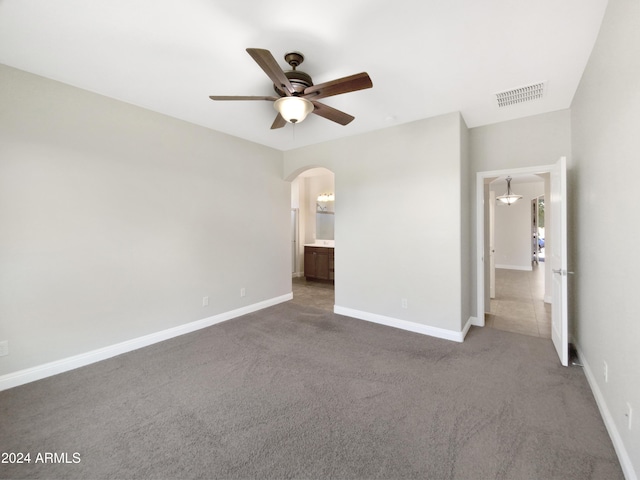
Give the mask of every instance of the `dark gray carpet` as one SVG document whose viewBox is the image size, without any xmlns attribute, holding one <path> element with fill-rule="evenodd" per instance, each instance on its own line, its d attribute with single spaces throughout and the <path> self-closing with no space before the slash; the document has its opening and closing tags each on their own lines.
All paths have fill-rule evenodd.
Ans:
<svg viewBox="0 0 640 480">
<path fill-rule="evenodd" d="M 32 464 L 0 465 L 1 478 L 168 478 L 327 479 L 331 478 L 508 479 L 623 479 L 623 474 L 581 368 L 559 366 L 550 340 L 473 327 L 463 345 L 373 324 L 290 302 L 80 369 L 0 393 L 0 452 L 31 452 Z M 80 462 L 66 464 L 34 463 L 37 452 L 80 454 Z"/>
</svg>

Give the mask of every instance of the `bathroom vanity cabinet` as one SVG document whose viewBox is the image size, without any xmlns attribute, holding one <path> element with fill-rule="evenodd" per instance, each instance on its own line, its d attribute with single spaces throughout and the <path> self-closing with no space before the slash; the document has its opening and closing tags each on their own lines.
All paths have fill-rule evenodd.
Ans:
<svg viewBox="0 0 640 480">
<path fill-rule="evenodd" d="M 304 251 L 304 274 L 307 279 L 312 279 L 334 281 L 334 247 L 310 246 L 305 246 Z"/>
</svg>

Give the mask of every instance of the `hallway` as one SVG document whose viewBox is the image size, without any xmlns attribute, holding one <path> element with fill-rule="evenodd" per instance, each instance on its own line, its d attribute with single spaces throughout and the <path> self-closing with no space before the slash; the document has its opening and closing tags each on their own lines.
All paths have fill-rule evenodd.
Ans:
<svg viewBox="0 0 640 480">
<path fill-rule="evenodd" d="M 506 331 L 545 338 L 551 338 L 551 304 L 544 303 L 545 277 L 545 264 L 541 262 L 538 266 L 534 266 L 532 271 L 525 271 L 502 269 L 496 269 L 496 298 L 491 300 L 490 309 L 492 313 L 485 314 L 485 326 Z"/>
</svg>

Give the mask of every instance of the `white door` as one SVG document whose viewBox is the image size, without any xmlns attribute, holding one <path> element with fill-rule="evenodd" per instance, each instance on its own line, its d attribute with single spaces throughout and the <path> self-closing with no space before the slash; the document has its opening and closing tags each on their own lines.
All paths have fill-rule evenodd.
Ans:
<svg viewBox="0 0 640 480">
<path fill-rule="evenodd" d="M 551 251 L 550 263 L 552 270 L 552 340 L 563 366 L 568 366 L 568 306 L 567 269 L 567 210 L 566 201 L 567 195 L 566 172 L 566 157 L 561 157 L 552 170 L 550 176 L 550 202 L 551 238 L 549 244 Z"/>
<path fill-rule="evenodd" d="M 490 191 L 489 208 L 489 258 L 490 280 L 490 298 L 496 298 L 495 279 L 495 216 L 496 196 L 495 191 Z M 490 311 L 490 308 L 485 310 Z"/>
</svg>

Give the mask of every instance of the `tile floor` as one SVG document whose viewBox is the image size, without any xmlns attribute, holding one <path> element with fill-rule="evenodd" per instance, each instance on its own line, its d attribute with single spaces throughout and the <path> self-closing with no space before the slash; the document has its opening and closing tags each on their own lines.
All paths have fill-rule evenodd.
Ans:
<svg viewBox="0 0 640 480">
<path fill-rule="evenodd" d="M 546 338 L 551 338 L 551 305 L 544 303 L 544 274 L 545 264 L 541 262 L 539 266 L 534 266 L 533 272 L 502 269 L 496 269 L 496 298 L 491 300 L 490 308 L 491 312 L 485 315 L 485 325 L 491 328 Z"/>
<path fill-rule="evenodd" d="M 310 306 L 325 310 L 333 311 L 335 300 L 334 285 L 329 283 L 307 280 L 303 277 L 292 277 L 293 303 Z"/>
<path fill-rule="evenodd" d="M 491 300 L 491 313 L 485 314 L 485 323 L 487 327 L 528 335 L 547 338 L 551 338 L 551 304 L 544 304 L 544 263 L 540 263 L 532 272 L 501 269 L 496 269 L 496 298 Z M 335 304 L 334 285 L 316 281 L 308 281 L 303 277 L 292 278 L 293 297 L 292 302 L 325 310 L 332 311 Z"/>
</svg>

